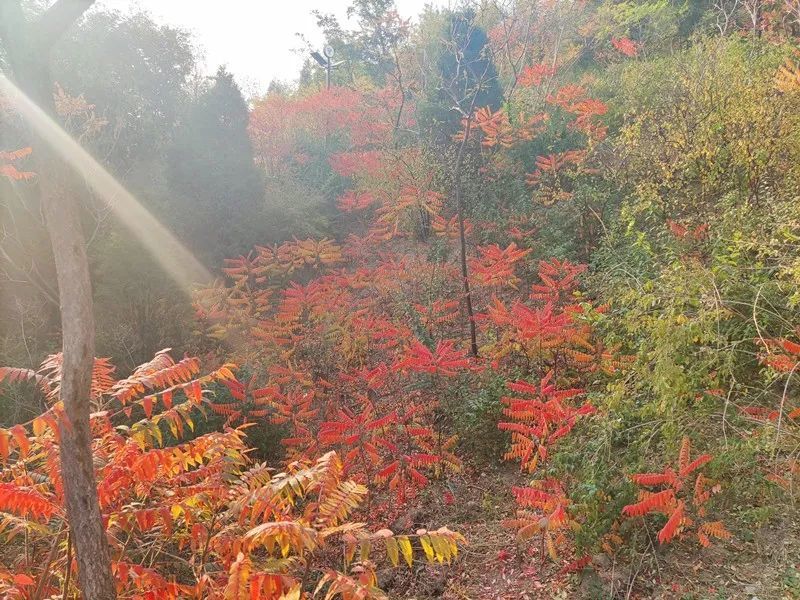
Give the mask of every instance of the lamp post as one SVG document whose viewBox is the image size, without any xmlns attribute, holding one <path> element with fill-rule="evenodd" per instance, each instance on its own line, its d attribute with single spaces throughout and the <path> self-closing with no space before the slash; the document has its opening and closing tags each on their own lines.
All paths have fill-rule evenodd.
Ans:
<svg viewBox="0 0 800 600">
<path fill-rule="evenodd" d="M 326 89 L 330 89 L 331 85 L 331 70 L 341 65 L 345 61 L 340 61 L 335 63 L 331 62 L 334 55 L 334 49 L 331 45 L 326 45 L 323 50 L 324 56 L 316 51 L 312 51 L 311 55 L 318 64 L 325 68 L 326 74 Z"/>
</svg>

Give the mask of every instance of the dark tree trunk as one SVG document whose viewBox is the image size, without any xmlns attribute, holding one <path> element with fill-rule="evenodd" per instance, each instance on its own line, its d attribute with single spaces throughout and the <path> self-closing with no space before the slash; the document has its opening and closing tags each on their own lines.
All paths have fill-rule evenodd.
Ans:
<svg viewBox="0 0 800 600">
<path fill-rule="evenodd" d="M 78 564 L 78 583 L 86 600 L 109 600 L 116 597 L 108 544 L 102 521 L 93 466 L 92 441 L 89 421 L 91 380 L 94 358 L 94 326 L 92 294 L 85 240 L 80 221 L 80 207 L 77 200 L 79 185 L 70 169 L 44 140 L 34 136 L 34 155 L 42 208 L 55 259 L 60 303 L 63 360 L 60 398 L 64 405 L 65 417 L 60 424 L 60 456 L 67 515 Z M 54 118 L 53 84 L 49 70 L 50 49 L 68 27 L 76 21 L 91 4 L 93 0 L 59 0 L 35 22 L 26 23 L 18 0 L 0 0 L 0 33 L 19 88 L 48 115 Z"/>
<path fill-rule="evenodd" d="M 473 357 L 478 357 L 478 352 L 476 326 L 469 277 L 466 252 L 466 240 L 464 216 L 465 209 L 461 181 L 462 170 L 465 148 L 471 132 L 472 118 L 472 112 L 474 103 L 473 99 L 463 132 L 463 139 L 459 147 L 454 170 L 454 196 L 456 204 L 459 232 L 460 252 L 460 263 L 470 335 L 470 349 Z"/>
</svg>

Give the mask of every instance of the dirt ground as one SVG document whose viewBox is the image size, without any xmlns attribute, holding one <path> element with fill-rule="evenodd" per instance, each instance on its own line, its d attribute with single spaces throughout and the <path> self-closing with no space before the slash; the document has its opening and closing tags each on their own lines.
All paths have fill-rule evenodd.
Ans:
<svg viewBox="0 0 800 600">
<path fill-rule="evenodd" d="M 800 599 L 800 521 L 797 513 L 782 516 L 780 520 L 751 531 L 733 528 L 734 538 L 705 549 L 688 540 L 661 547 L 656 546 L 631 558 L 595 554 L 587 567 L 576 573 L 564 574 L 561 567 L 576 557 L 564 556 L 560 565 L 542 557 L 536 544 L 518 549 L 512 532 L 501 525 L 512 503 L 502 492 L 511 488 L 514 474 L 501 471 L 461 479 L 440 490 L 433 489 L 407 519 L 417 526 L 445 525 L 463 534 L 469 542 L 453 565 L 435 566 L 420 563 L 411 570 L 387 571 L 381 574 L 381 584 L 391 598 L 421 600 L 440 598 L 447 600 L 482 600 L 587 599 L 632 600 L 649 598 L 663 600 L 779 600 Z"/>
</svg>

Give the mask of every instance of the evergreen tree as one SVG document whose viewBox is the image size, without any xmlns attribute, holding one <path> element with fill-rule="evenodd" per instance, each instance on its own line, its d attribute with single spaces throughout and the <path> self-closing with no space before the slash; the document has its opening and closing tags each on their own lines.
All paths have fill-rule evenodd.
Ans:
<svg viewBox="0 0 800 600">
<path fill-rule="evenodd" d="M 192 250 L 209 265 L 217 265 L 224 258 L 245 252 L 261 239 L 264 228 L 263 187 L 260 175 L 254 163 L 252 147 L 248 134 L 248 106 L 232 75 L 221 66 L 211 86 L 201 93 L 176 131 L 174 142 L 168 157 L 170 179 L 169 184 L 173 195 L 167 217 L 173 222 L 174 228 Z"/>
<path fill-rule="evenodd" d="M 420 104 L 420 120 L 424 127 L 430 130 L 438 142 L 445 143 L 459 130 L 461 119 L 471 108 L 489 107 L 496 111 L 501 105 L 503 100 L 497 72 L 489 50 L 486 32 L 476 22 L 474 11 L 466 9 L 447 13 L 442 24 L 441 36 L 446 42 L 442 45 L 435 65 L 437 84 L 430 89 Z M 430 18 L 440 16 L 435 13 L 429 13 Z"/>
</svg>

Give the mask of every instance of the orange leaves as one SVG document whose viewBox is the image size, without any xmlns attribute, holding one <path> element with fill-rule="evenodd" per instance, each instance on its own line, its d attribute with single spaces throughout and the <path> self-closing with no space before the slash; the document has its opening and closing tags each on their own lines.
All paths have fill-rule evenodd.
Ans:
<svg viewBox="0 0 800 600">
<path fill-rule="evenodd" d="M 382 153 L 378 151 L 362 151 L 358 152 L 349 152 L 330 155 L 329 162 L 333 171 L 343 177 L 366 176 L 375 176 L 379 175 L 384 167 Z"/>
<path fill-rule="evenodd" d="M 566 181 L 563 177 L 576 174 L 578 167 L 586 160 L 586 152 L 582 150 L 570 150 L 565 152 L 536 157 L 536 170 L 525 177 L 527 185 L 540 187 L 540 199 L 546 206 L 561 200 L 566 200 L 572 197 L 572 193 L 565 188 Z"/>
<path fill-rule="evenodd" d="M 32 578 L 25 574 L 18 573 L 13 576 L 13 584 L 16 586 L 30 586 L 35 584 L 35 582 Z"/>
<path fill-rule="evenodd" d="M 370 566 L 365 567 L 361 566 L 359 570 L 358 577 L 354 578 L 329 569 L 320 580 L 315 591 L 315 596 L 326 588 L 325 600 L 331 600 L 339 596 L 344 600 L 375 600 L 386 597 L 376 588 L 377 582 L 374 572 Z"/>
<path fill-rule="evenodd" d="M 341 445 L 345 464 L 355 463 L 359 461 L 367 461 L 367 464 L 378 465 L 381 460 L 379 445 L 387 443 L 379 430 L 396 422 L 396 416 L 393 412 L 375 420 L 374 407 L 366 400 L 360 413 L 356 413 L 344 408 L 340 409 L 336 415 L 337 419 L 323 422 L 319 431 L 319 439 L 321 443 L 328 445 Z"/>
<path fill-rule="evenodd" d="M 133 597 L 140 597 L 144 599 L 177 600 L 185 596 L 183 587 L 174 582 L 168 581 L 154 569 L 131 563 L 119 561 L 112 563 L 112 568 L 117 584 L 118 593 L 138 591 Z"/>
<path fill-rule="evenodd" d="M 651 486 L 668 485 L 673 486 L 676 482 L 676 474 L 672 469 L 668 469 L 663 473 L 644 473 L 631 475 L 631 480 L 638 485 L 643 486 Z"/>
<path fill-rule="evenodd" d="M 679 240 L 683 240 L 687 239 L 695 241 L 701 241 L 707 237 L 709 225 L 707 223 L 701 224 L 691 229 L 688 226 L 672 220 L 668 218 L 667 224 L 672 235 Z"/>
<path fill-rule="evenodd" d="M 686 475 L 683 472 L 687 470 L 691 460 L 691 444 L 688 436 L 685 436 L 681 442 L 678 459 L 678 470 L 682 477 Z"/>
<path fill-rule="evenodd" d="M 577 287 L 577 278 L 586 271 L 586 265 L 574 264 L 566 260 L 553 259 L 549 261 L 539 261 L 538 273 L 541 283 L 532 285 L 531 299 L 551 303 L 557 303 L 566 301 Z"/>
<path fill-rule="evenodd" d="M 343 212 L 352 212 L 364 210 L 374 204 L 377 199 L 374 195 L 368 192 L 357 192 L 349 190 L 337 200 L 337 207 Z"/>
<path fill-rule="evenodd" d="M 16 444 L 20 454 L 23 458 L 27 456 L 30 448 L 30 443 L 25 428 L 19 424 L 12 427 L 9 431 Z"/>
<path fill-rule="evenodd" d="M 47 395 L 49 400 L 54 401 L 58 399 L 60 392 L 62 361 L 62 353 L 57 353 L 47 357 L 40 366 L 37 372 L 37 378 Z M 115 381 L 113 374 L 115 369 L 107 358 L 96 358 L 93 365 L 91 391 L 91 398 L 96 401 L 104 394 L 110 390 Z"/>
<path fill-rule="evenodd" d="M 708 479 L 699 472 L 695 478 L 691 500 L 686 499 L 687 478 L 713 458 L 709 454 L 703 454 L 692 460 L 691 455 L 691 444 L 688 437 L 683 437 L 679 452 L 677 470 L 667 466 L 662 473 L 649 473 L 635 474 L 631 476 L 632 481 L 638 485 L 646 487 L 667 487 L 657 493 L 641 489 L 639 502 L 623 507 L 622 514 L 629 517 L 642 517 L 655 512 L 661 513 L 669 517 L 657 536 L 661 544 L 667 543 L 696 522 L 688 513 L 690 508 L 698 518 L 706 517 L 706 504 L 713 494 L 719 491 L 719 485 L 707 489 Z M 707 547 L 710 543 L 709 535 L 723 540 L 727 533 L 720 522 L 700 524 L 695 531 L 699 542 Z"/>
<path fill-rule="evenodd" d="M 0 175 L 9 179 L 17 181 L 22 180 L 29 180 L 33 178 L 35 174 L 31 172 L 18 170 L 11 162 L 24 158 L 31 154 L 32 149 L 29 147 L 13 151 L 0 151 Z"/>
<path fill-rule="evenodd" d="M 593 413 L 594 409 L 588 401 L 579 407 L 570 406 L 566 401 L 582 394 L 583 390 L 575 388 L 569 389 L 558 389 L 551 381 L 553 375 L 551 371 L 536 385 L 521 381 L 507 383 L 510 390 L 517 392 L 521 396 L 506 396 L 501 399 L 504 406 L 503 415 L 511 420 L 498 423 L 498 427 L 502 430 L 511 432 L 511 448 L 504 456 L 504 460 L 520 460 L 521 469 L 531 472 L 535 470 L 540 462 L 547 460 L 549 447 L 557 440 L 570 432 L 580 417 Z"/>
<path fill-rule="evenodd" d="M 518 143 L 532 141 L 544 130 L 544 124 L 549 118 L 546 113 L 535 114 L 530 116 L 524 113 L 516 114 L 513 124 L 504 108 L 493 111 L 487 106 L 476 110 L 473 117 L 475 127 L 481 134 L 481 145 L 485 148 L 511 148 Z M 454 135 L 454 141 L 459 142 L 464 139 L 464 130 Z M 466 128 L 467 119 L 462 119 L 462 129 Z"/>
<path fill-rule="evenodd" d="M 280 94 L 269 94 L 255 103 L 250 113 L 249 133 L 252 140 L 257 162 L 272 176 L 291 176 L 302 170 L 303 166 L 312 160 L 321 160 L 326 157 L 313 143 L 309 145 L 309 140 L 323 140 L 327 135 L 342 140 L 344 147 L 353 148 L 357 151 L 386 142 L 394 124 L 392 116 L 386 113 L 386 101 L 373 94 L 368 94 L 351 88 L 333 88 L 305 95 L 287 96 Z M 351 176 L 361 165 L 358 156 L 349 155 L 347 162 L 352 169 L 347 169 L 331 160 L 332 165 L 345 176 Z"/>
<path fill-rule="evenodd" d="M 407 350 L 404 356 L 393 365 L 393 369 L 422 372 L 447 376 L 453 376 L 460 370 L 469 368 L 471 364 L 466 351 L 455 349 L 453 340 L 446 340 L 438 343 L 434 351 L 429 350 L 426 346 L 415 340 Z"/>
<path fill-rule="evenodd" d="M 426 412 L 409 402 L 377 414 L 364 396 L 361 413 L 341 409 L 338 420 L 331 419 L 332 401 L 343 402 L 336 386 L 292 363 L 269 368 L 270 381 L 257 388 L 237 382 L 228 363 L 201 377 L 199 360 L 188 358 L 176 363 L 164 351 L 121 381 L 114 382 L 110 364 L 101 361 L 97 388 L 106 411 L 92 414 L 94 457 L 101 509 L 111 538 L 131 540 L 113 566 L 120 596 L 167 598 L 281 598 L 290 593 L 299 598 L 304 565 L 297 558 L 315 554 L 314 563 L 322 571 L 331 553 L 327 545 L 350 536 L 362 545 L 362 565 L 369 557 L 369 544 L 374 540 L 385 544 L 388 560 L 397 565 L 401 557 L 411 564 L 413 551 L 409 538 L 387 531 L 369 534 L 363 524 L 348 521 L 370 492 L 361 482 L 345 478 L 345 468 L 361 481 L 379 482 L 381 473 L 400 501 L 428 482 L 430 475 L 459 462 L 450 454 L 454 439 L 440 439 L 425 421 Z M 51 547 L 40 538 L 56 534 L 48 522 L 61 513 L 57 438 L 48 432 L 56 427 L 55 416 L 49 413 L 33 421 L 33 438 L 22 424 L 0 432 L 0 453 L 4 460 L 17 449 L 26 469 L 0 469 L 0 510 L 6 514 L 0 527 L 7 536 L 23 530 L 35 537 L 31 553 Z M 161 431 L 165 423 L 177 439 L 193 426 L 199 409 L 206 405 L 205 387 L 215 381 L 227 385 L 236 401 L 213 404 L 235 412 L 237 403 L 251 403 L 277 424 L 288 426 L 296 437 L 303 462 L 289 463 L 282 473 L 271 473 L 265 464 L 250 467 L 242 429 L 201 434 L 179 444 Z M 384 381 L 401 378 L 401 371 L 449 373 L 470 363 L 446 342 L 428 355 L 410 354 L 413 363 L 396 369 L 374 367 L 374 378 Z M 423 551 L 430 560 L 444 562 L 454 557 L 462 537 L 446 529 L 417 533 Z M 127 548 L 159 547 L 166 539 L 187 565 L 202 565 L 177 583 L 171 580 L 174 556 L 153 552 L 149 568 L 125 561 L 132 556 Z M 343 448 L 345 465 L 334 452 L 326 454 L 308 467 L 309 460 L 319 452 L 319 441 Z M 257 572 L 251 554 L 262 564 L 266 550 L 279 565 Z M 131 425 L 124 424 L 123 416 L 141 406 L 145 417 Z M 348 391 L 362 385 L 360 375 L 351 380 L 336 380 Z M 30 375 L 5 369 L 6 380 L 28 379 Z M 400 345 L 387 351 L 396 357 L 405 346 Z M 62 544 L 55 560 L 66 561 Z M 182 393 L 186 401 L 172 403 Z M 162 402 L 167 410 L 156 412 Z"/>
<path fill-rule="evenodd" d="M 569 128 L 579 131 L 585 134 L 590 141 L 602 141 L 605 137 L 608 129 L 596 118 L 607 114 L 607 105 L 598 99 L 587 97 L 587 92 L 585 88 L 579 85 L 569 84 L 561 88 L 554 94 L 548 95 L 546 99 L 548 103 L 558 106 L 566 112 L 576 115 L 576 119 L 569 124 Z"/>
<path fill-rule="evenodd" d="M 422 322 L 431 331 L 436 326 L 444 326 L 452 324 L 458 320 L 460 313 L 460 302 L 457 300 L 447 300 L 440 299 L 432 301 L 429 306 L 418 304 L 414 306 Z"/>
<path fill-rule="evenodd" d="M 289 272 L 305 266 L 317 269 L 337 264 L 342 261 L 341 248 L 330 239 L 324 238 L 318 240 L 309 239 L 303 240 L 296 239 L 292 242 L 286 242 L 278 248 L 277 260 L 289 266 Z"/>
<path fill-rule="evenodd" d="M 686 477 L 693 472 L 712 460 L 711 455 L 703 454 L 697 458 L 693 461 L 681 467 L 679 475 L 681 478 Z"/>
<path fill-rule="evenodd" d="M 685 518 L 684 514 L 685 510 L 685 504 L 681 501 L 672 513 L 663 528 L 659 531 L 658 536 L 659 543 L 663 544 L 669 542 L 676 536 L 683 524 Z"/>
<path fill-rule="evenodd" d="M 0 383 L 6 381 L 9 383 L 15 383 L 30 380 L 41 380 L 40 376 L 33 370 L 24 368 L 4 367 L 0 367 Z"/>
<path fill-rule="evenodd" d="M 570 106 L 577 101 L 585 97 L 586 93 L 586 89 L 581 86 L 573 84 L 568 84 L 558 89 L 555 94 L 548 95 L 546 99 L 548 103 L 556 105 L 566 110 L 569 110 Z"/>
<path fill-rule="evenodd" d="M 797 369 L 797 366 L 800 362 L 800 344 L 784 338 L 779 338 L 761 339 L 758 340 L 765 348 L 766 354 L 759 355 L 761 362 L 779 373 L 789 373 Z M 796 333 L 800 336 L 800 327 L 798 327 Z"/>
<path fill-rule="evenodd" d="M 460 235 L 457 216 L 446 219 L 440 215 L 436 215 L 431 223 L 431 227 L 435 234 L 451 240 L 459 239 Z M 473 224 L 465 219 L 464 228 L 466 236 L 473 231 Z"/>
<path fill-rule="evenodd" d="M 675 493 L 673 489 L 669 489 L 656 493 L 645 493 L 643 499 L 636 503 L 630 505 L 626 505 L 622 511 L 622 515 L 630 517 L 640 517 L 653 512 L 663 512 L 673 510 L 675 506 Z"/>
<path fill-rule="evenodd" d="M 619 38 L 615 37 L 611 37 L 611 44 L 620 53 L 627 57 L 637 57 L 640 48 L 640 44 L 624 36 Z"/>
<path fill-rule="evenodd" d="M 444 465 L 458 471 L 459 461 L 449 452 L 449 443 L 438 443 L 433 431 L 419 421 L 420 410 L 414 406 L 377 416 L 374 406 L 365 398 L 361 400 L 362 409 L 359 413 L 343 408 L 338 410 L 336 420 L 326 421 L 320 426 L 319 439 L 323 444 L 337 447 L 348 472 L 359 476 L 368 483 L 382 483 L 395 492 L 399 502 L 404 502 L 412 489 L 425 487 L 428 483 L 428 478 L 423 472 L 433 467 L 440 470 Z"/>
<path fill-rule="evenodd" d="M 583 328 L 576 322 L 571 313 L 565 310 L 558 310 L 551 302 L 539 308 L 531 308 L 519 302 L 515 303 L 510 309 L 496 299 L 487 311 L 486 318 L 503 331 L 504 335 L 496 350 L 499 356 L 504 356 L 513 350 L 522 351 L 531 357 L 544 357 L 549 353 L 576 343 L 585 344 Z"/>
<path fill-rule="evenodd" d="M 0 151 L 0 160 L 9 161 L 14 161 L 29 156 L 32 152 L 32 148 L 28 147 L 20 149 L 13 151 Z"/>
<path fill-rule="evenodd" d="M 505 249 L 501 249 L 497 244 L 486 246 L 478 246 L 477 250 L 480 256 L 470 260 L 470 270 L 477 283 L 488 286 L 508 286 L 515 288 L 519 280 L 515 275 L 515 264 L 530 253 L 529 249 L 523 250 L 518 248 L 516 243 L 512 242 Z"/>
<path fill-rule="evenodd" d="M 402 234 L 406 231 L 419 227 L 420 223 L 427 223 L 440 214 L 444 201 L 444 196 L 439 192 L 416 185 L 403 185 L 397 194 L 382 205 L 377 212 L 377 218 L 374 223 L 371 231 L 379 236 L 384 240 L 388 240 Z"/>
<path fill-rule="evenodd" d="M 5 461 L 9 458 L 10 452 L 10 436 L 8 432 L 4 429 L 0 429 L 0 461 Z"/>
<path fill-rule="evenodd" d="M 476 126 L 480 129 L 483 134 L 483 138 L 481 144 L 485 147 L 501 146 L 507 148 L 512 146 L 515 141 L 514 131 L 509 122 L 508 117 L 504 110 L 500 109 L 494 112 L 487 106 L 476 111 L 474 117 Z"/>
<path fill-rule="evenodd" d="M 584 160 L 586 155 L 584 151 L 574 150 L 571 150 L 560 153 L 552 154 L 545 156 L 537 156 L 536 161 L 537 171 L 528 177 L 528 183 L 531 184 L 538 182 L 544 174 L 549 173 L 555 174 L 562 170 L 569 165 L 578 165 Z"/>
<path fill-rule="evenodd" d="M 127 378 L 116 382 L 113 387 L 112 395 L 124 405 L 139 396 L 146 391 L 161 387 L 171 386 L 190 381 L 200 370 L 199 360 L 195 358 L 186 358 L 177 363 L 168 355 L 169 349 L 158 352 L 154 359 L 140 366 Z"/>
<path fill-rule="evenodd" d="M 540 86 L 546 77 L 551 77 L 556 73 L 556 69 L 553 67 L 544 63 L 537 63 L 537 64 L 525 66 L 522 70 L 517 80 L 519 84 L 524 87 Z"/>
<path fill-rule="evenodd" d="M 248 587 L 252 566 L 249 556 L 239 552 L 236 559 L 231 565 L 229 572 L 228 580 L 223 593 L 224 600 L 249 600 L 250 597 Z"/>
<path fill-rule="evenodd" d="M 716 521 L 712 522 L 706 522 L 701 525 L 698 530 L 698 535 L 701 545 L 707 547 L 711 545 L 710 537 L 712 537 L 723 540 L 731 539 L 732 535 L 724 526 L 724 524 L 720 521 Z"/>
<path fill-rule="evenodd" d="M 590 134 L 598 130 L 593 129 L 595 118 L 605 115 L 609 109 L 604 102 L 594 98 L 588 98 L 570 105 L 569 111 L 576 115 L 576 119 L 571 125 L 572 128 Z"/>
<path fill-rule="evenodd" d="M 7 512 L 20 517 L 47 522 L 60 508 L 49 499 L 33 488 L 21 486 L 11 483 L 0 483 L 0 511 Z"/>
<path fill-rule="evenodd" d="M 517 542 L 526 542 L 539 533 L 543 545 L 554 562 L 558 560 L 557 547 L 565 541 L 564 531 L 578 528 L 578 524 L 569 514 L 570 499 L 566 496 L 563 486 L 556 478 L 532 481 L 529 487 L 513 487 L 512 492 L 519 508 L 516 513 L 516 518 L 505 521 L 504 526 L 517 529 Z"/>
</svg>

